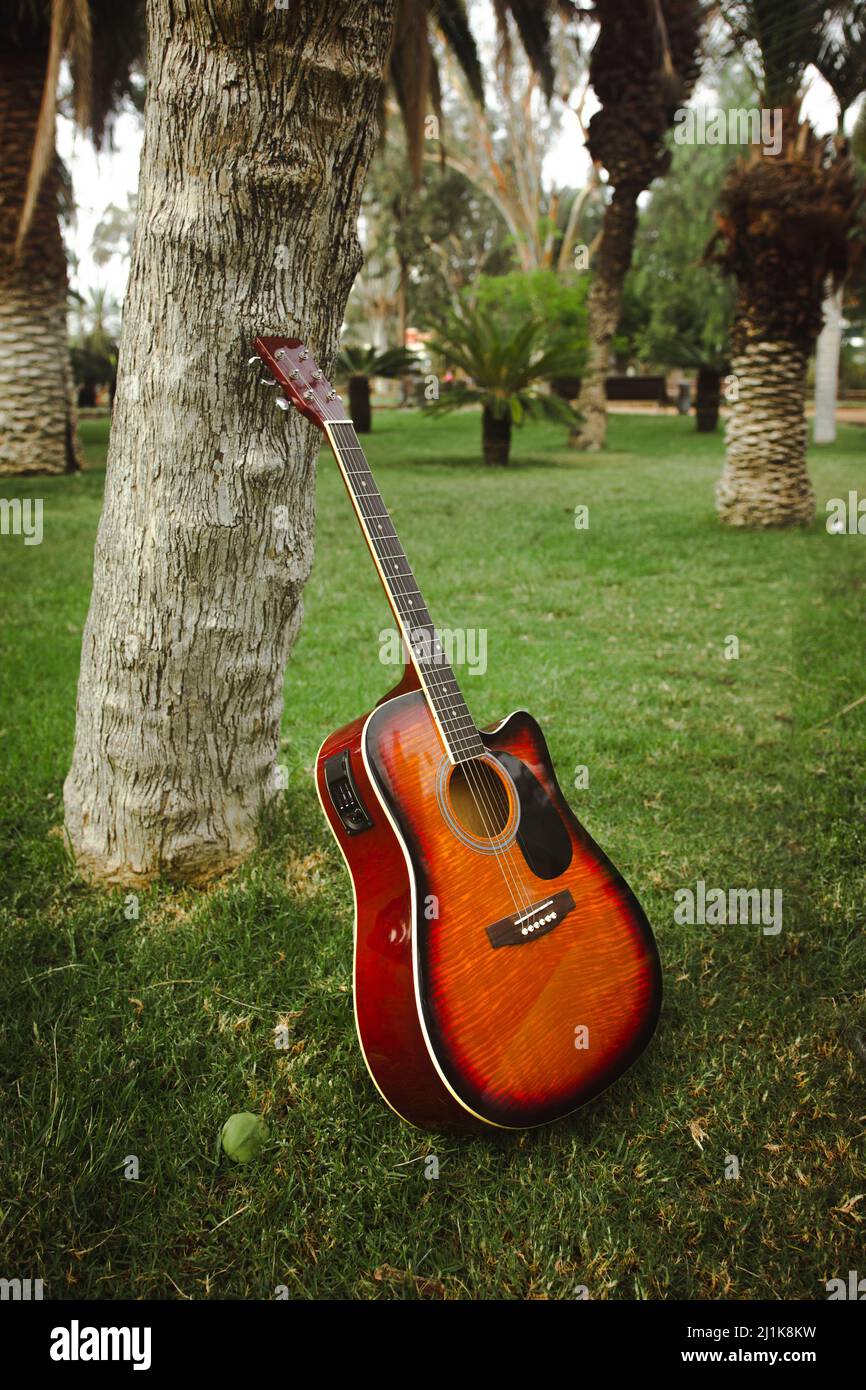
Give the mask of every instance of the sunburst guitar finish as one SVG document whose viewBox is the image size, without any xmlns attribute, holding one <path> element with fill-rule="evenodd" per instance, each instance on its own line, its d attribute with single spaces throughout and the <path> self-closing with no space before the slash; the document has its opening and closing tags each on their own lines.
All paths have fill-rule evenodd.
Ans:
<svg viewBox="0 0 866 1390">
<path fill-rule="evenodd" d="M 324 741 L 315 770 L 321 804 L 353 878 L 356 905 L 354 987 L 357 1030 L 367 1066 L 384 1099 L 403 1119 L 425 1128 L 527 1128 L 565 1116 L 604 1090 L 639 1056 L 655 1029 L 661 998 L 659 960 L 651 930 L 631 889 L 577 821 L 559 790 L 540 727 L 528 713 L 518 712 L 482 736 L 493 760 L 507 762 L 506 789 L 518 803 L 518 832 L 508 853 L 515 875 L 503 874 L 500 854 L 487 852 L 456 831 L 442 807 L 443 748 L 422 691 L 405 690 Z M 568 864 L 550 879 L 531 873 L 521 848 L 543 801 L 565 833 Z M 347 751 L 355 784 L 374 824 L 362 834 L 348 834 L 331 801 L 324 770 L 329 757 Z M 534 904 L 567 903 L 574 901 L 555 926 L 548 923 L 514 943 L 494 946 L 487 928 L 525 914 Z M 549 906 L 526 917 L 528 923 L 550 916 Z M 515 817 L 512 807 L 503 838 L 508 840 Z"/>
<path fill-rule="evenodd" d="M 338 397 L 298 339 L 258 338 L 254 347 L 285 396 L 327 433 L 410 656 L 402 684 L 374 709 L 326 738 L 316 759 L 316 784 L 322 808 L 348 866 L 355 896 L 354 1003 L 358 1035 L 368 1071 L 383 1098 L 400 1117 L 419 1127 L 476 1131 L 532 1127 L 561 1118 L 601 1093 L 636 1060 L 654 1032 L 661 1003 L 660 962 L 650 926 L 630 887 L 575 817 L 560 791 L 541 730 L 530 714 L 520 711 L 483 732 L 471 720 L 380 494 Z"/>
</svg>

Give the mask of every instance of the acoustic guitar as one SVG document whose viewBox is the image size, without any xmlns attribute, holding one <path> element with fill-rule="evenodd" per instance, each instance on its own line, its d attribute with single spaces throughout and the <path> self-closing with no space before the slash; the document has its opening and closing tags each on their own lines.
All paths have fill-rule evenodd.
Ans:
<svg viewBox="0 0 866 1390">
<path fill-rule="evenodd" d="M 354 1005 L 358 1037 L 370 1076 L 388 1105 L 408 1123 L 436 1130 L 521 1129 L 560 1119 L 602 1092 L 638 1058 L 655 1030 L 661 999 L 659 957 L 647 918 L 624 879 L 574 816 L 559 788 L 541 728 L 523 709 L 482 731 L 474 723 L 344 405 L 306 347 L 296 338 L 258 337 L 254 349 L 279 389 L 277 404 L 294 407 L 323 432 L 332 449 L 402 638 L 407 658 L 402 680 L 377 706 L 326 737 L 316 757 L 315 777 L 320 803 L 348 868 L 355 896 Z"/>
</svg>

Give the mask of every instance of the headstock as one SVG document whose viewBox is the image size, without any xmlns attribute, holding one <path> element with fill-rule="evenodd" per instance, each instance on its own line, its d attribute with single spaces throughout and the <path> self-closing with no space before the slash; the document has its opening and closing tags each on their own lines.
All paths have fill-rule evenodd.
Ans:
<svg viewBox="0 0 866 1390">
<path fill-rule="evenodd" d="M 321 430 L 331 421 L 346 420 L 347 413 L 341 399 L 315 362 L 311 353 L 299 338 L 257 337 L 254 342 L 254 351 L 273 378 L 273 382 L 282 393 L 276 403 L 286 410 L 292 405 Z"/>
</svg>

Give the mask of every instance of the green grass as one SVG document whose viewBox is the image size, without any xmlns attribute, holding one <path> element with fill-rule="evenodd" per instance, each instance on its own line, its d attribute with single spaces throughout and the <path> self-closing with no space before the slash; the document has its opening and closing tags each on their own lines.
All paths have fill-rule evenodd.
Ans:
<svg viewBox="0 0 866 1390">
<path fill-rule="evenodd" d="M 838 713 L 865 693 L 866 538 L 826 534 L 824 501 L 866 484 L 866 431 L 847 427 L 834 447 L 811 451 L 820 518 L 808 533 L 734 534 L 716 524 L 711 497 L 723 445 L 678 418 L 614 417 L 609 452 L 589 459 L 567 453 L 558 426 L 530 426 L 516 436 L 513 468 L 491 473 L 478 464 L 478 417 L 427 418 L 395 411 L 377 415 L 368 453 L 439 625 L 487 628 L 488 673 L 462 681 L 479 723 L 526 704 L 545 725 L 560 778 L 580 818 L 632 882 L 658 933 L 667 994 L 657 1040 L 624 1080 L 569 1122 L 520 1136 L 470 1140 L 424 1135 L 400 1124 L 372 1090 L 354 1037 L 351 1001 L 351 890 L 311 789 L 310 768 L 322 736 L 378 699 L 395 675 L 378 662 L 378 635 L 390 618 L 332 464 L 322 455 L 316 563 L 287 677 L 284 752 L 291 779 L 283 810 L 264 827 L 261 851 L 205 894 L 161 886 L 141 895 L 139 918 L 126 918 L 123 898 L 76 882 L 60 841 L 62 780 L 70 759 L 78 658 L 103 478 L 105 424 L 86 422 L 90 471 L 79 477 L 4 483 L 4 493 L 45 499 L 45 539 L 39 548 L 2 536 L 3 712 L 2 1129 L 0 1143 L 2 1273 L 47 1279 L 47 1297 L 271 1297 L 277 1284 L 299 1297 L 568 1298 L 583 1284 L 594 1298 L 822 1298 L 824 1280 L 863 1267 L 864 980 L 864 706 Z M 784 929 L 774 938 L 753 927 L 678 926 L 673 919 L 675 889 L 702 879 L 710 886 L 783 888 Z M 266 1113 L 274 1136 L 262 1160 L 246 1169 L 217 1161 L 216 1135 L 226 1116 L 242 1108 Z M 291 1049 L 275 1050 L 272 1029 L 287 1022 Z M 574 529 L 574 507 L 589 504 L 589 530 Z M 740 1179 L 725 1179 L 726 1154 L 740 1158 Z M 589 767 L 589 788 L 573 790 L 576 765 Z M 727 636 L 739 637 L 739 660 L 723 659 Z M 138 1181 L 123 1177 L 129 1154 L 141 1161 Z M 440 1158 L 439 1180 L 424 1177 L 428 1154 Z"/>
</svg>

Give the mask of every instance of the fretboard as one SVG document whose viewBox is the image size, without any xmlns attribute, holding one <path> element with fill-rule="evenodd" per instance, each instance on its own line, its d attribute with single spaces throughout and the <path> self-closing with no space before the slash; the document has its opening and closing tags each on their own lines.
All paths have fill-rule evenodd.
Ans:
<svg viewBox="0 0 866 1390">
<path fill-rule="evenodd" d="M 332 422 L 327 425 L 327 433 L 387 593 L 401 628 L 401 633 L 434 716 L 447 753 L 453 762 L 465 762 L 484 753 L 485 748 L 464 700 L 389 514 L 374 480 L 368 463 L 351 422 Z"/>
</svg>

